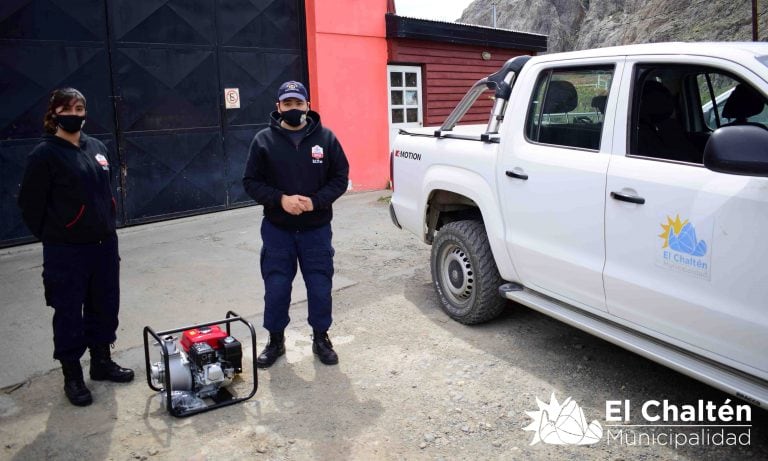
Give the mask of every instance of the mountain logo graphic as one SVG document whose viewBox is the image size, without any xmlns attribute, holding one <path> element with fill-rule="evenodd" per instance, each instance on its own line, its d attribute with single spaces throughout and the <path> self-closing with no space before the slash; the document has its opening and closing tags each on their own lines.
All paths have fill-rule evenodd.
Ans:
<svg viewBox="0 0 768 461">
<path fill-rule="evenodd" d="M 535 432 L 530 445 L 534 445 L 540 442 L 557 445 L 590 445 L 599 442 L 603 435 L 603 428 L 597 420 L 588 423 L 580 406 L 568 396 L 560 405 L 557 400 L 553 391 L 549 405 L 536 398 L 539 410 L 525 413 L 534 420 L 523 430 Z"/>
<path fill-rule="evenodd" d="M 676 215 L 675 220 L 668 216 L 666 224 L 661 224 L 664 233 L 657 235 L 664 240 L 661 248 L 669 248 L 677 252 L 698 257 L 702 257 L 706 255 L 708 247 L 705 241 L 697 239 L 695 227 L 687 220 L 681 221 L 680 216 Z"/>
</svg>

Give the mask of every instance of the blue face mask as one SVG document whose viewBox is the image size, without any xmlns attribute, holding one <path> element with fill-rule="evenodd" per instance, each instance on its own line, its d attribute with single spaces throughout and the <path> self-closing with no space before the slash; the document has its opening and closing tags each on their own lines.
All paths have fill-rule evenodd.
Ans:
<svg viewBox="0 0 768 461">
<path fill-rule="evenodd" d="M 307 112 L 297 109 L 290 109 L 292 110 L 285 111 L 281 113 L 281 119 L 290 126 L 297 127 L 306 122 Z"/>
</svg>

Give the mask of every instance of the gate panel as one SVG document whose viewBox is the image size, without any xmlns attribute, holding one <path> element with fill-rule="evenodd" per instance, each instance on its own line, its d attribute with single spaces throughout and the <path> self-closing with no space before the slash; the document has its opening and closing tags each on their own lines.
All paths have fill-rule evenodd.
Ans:
<svg viewBox="0 0 768 461">
<path fill-rule="evenodd" d="M 291 50 L 304 50 L 304 2 L 299 0 L 219 0 L 219 41 L 224 46 L 271 48 Z"/>
<path fill-rule="evenodd" d="M 277 90 L 282 83 L 287 80 L 301 80 L 304 74 L 302 63 L 302 55 L 297 53 L 256 50 L 245 50 L 231 51 L 224 49 L 221 56 L 221 73 L 224 84 L 230 83 L 239 85 L 240 91 L 241 105 L 240 109 L 226 111 L 226 122 L 228 126 L 237 126 L 259 124 L 267 124 L 270 113 L 276 109 L 275 105 Z"/>
<path fill-rule="evenodd" d="M 129 215 L 139 217 L 165 215 L 170 217 L 174 214 L 205 207 L 215 207 L 225 202 L 225 192 L 221 185 L 223 181 L 223 154 L 219 127 L 207 130 L 197 129 L 191 132 L 132 134 L 126 136 L 126 163 L 131 165 L 126 174 L 126 187 L 130 192 L 131 198 L 126 205 Z M 173 204 L 173 208 L 169 208 L 167 204 Z M 141 174 L 132 174 L 136 170 Z"/>
<path fill-rule="evenodd" d="M 267 124 L 279 83 L 291 79 L 307 81 L 303 0 L 0 0 L 0 129 L 0 247 L 32 240 L 20 217 L 16 202 L 27 154 L 41 140 L 43 115 L 51 89 L 68 85 L 81 89 L 89 101 L 85 132 L 105 142 L 113 169 L 113 184 L 118 201 L 119 224 L 137 223 L 252 203 L 241 187 L 241 177 L 252 136 Z M 224 111 L 223 88 L 239 88 L 242 108 Z"/>
<path fill-rule="evenodd" d="M 139 43 L 162 44 L 198 45 L 208 46 L 215 43 L 214 6 L 211 0 L 111 0 L 110 8 L 113 12 L 112 29 L 113 39 L 119 43 Z"/>
<path fill-rule="evenodd" d="M 4 44 L 0 39 L 0 97 L 6 98 L 0 111 L 0 139 L 17 139 L 40 138 L 42 134 L 42 119 L 48 104 L 48 97 L 53 89 L 65 86 L 74 86 L 84 94 L 87 100 L 87 118 L 85 132 L 91 134 L 110 133 L 114 129 L 113 112 L 110 99 L 111 90 L 108 79 L 103 78 L 109 72 L 108 57 L 104 45 L 71 45 L 67 43 L 37 43 L 29 41 Z"/>
<path fill-rule="evenodd" d="M 282 82 L 294 79 L 301 79 L 304 74 L 301 55 L 285 53 L 269 53 L 250 51 L 223 51 L 221 55 L 221 74 L 225 87 L 236 87 L 240 88 L 241 105 L 240 109 L 226 111 L 226 124 L 225 149 L 227 153 L 227 178 L 229 205 L 252 201 L 242 188 L 242 175 L 248 154 L 248 149 L 255 133 L 267 126 L 270 113 L 275 110 L 275 103 L 277 90 Z"/>
<path fill-rule="evenodd" d="M 226 178 L 228 202 L 229 206 L 252 203 L 242 187 L 242 174 L 247 158 L 249 146 L 254 134 L 268 125 L 269 115 L 275 108 L 276 93 L 281 83 L 287 80 L 303 80 L 307 83 L 304 23 L 304 2 L 299 0 L 219 0 L 218 7 L 220 77 L 223 88 L 238 88 L 240 92 L 241 108 L 225 110 L 224 129 L 224 143 L 226 162 Z"/>
<path fill-rule="evenodd" d="M 268 125 L 250 125 L 241 127 L 235 127 L 227 130 L 225 140 L 224 146 L 226 154 L 226 162 L 225 179 L 227 186 L 227 194 L 228 204 L 233 205 L 252 203 L 252 199 L 247 194 L 242 185 L 242 178 L 249 151 L 250 144 L 255 134 L 261 129 Z"/>
<path fill-rule="evenodd" d="M 121 48 L 113 54 L 113 63 L 116 92 L 119 96 L 118 111 L 120 128 L 123 133 L 188 128 L 216 127 L 220 126 L 218 88 L 215 56 L 213 49 L 179 49 L 169 48 L 151 49 L 143 48 Z"/>
<path fill-rule="evenodd" d="M 18 195 L 20 183 L 22 179 L 27 156 L 40 139 L 12 141 L 0 141 L 0 244 L 12 244 L 30 239 L 29 231 L 22 221 L 20 211 L 16 202 Z"/>
<path fill-rule="evenodd" d="M 124 161 L 126 214 L 128 222 L 135 223 L 226 207 L 226 190 L 223 176 L 224 166 L 221 134 L 220 103 L 215 36 L 215 3 L 209 0 L 155 0 L 151 1 L 115 0 L 109 3 L 113 58 L 112 67 L 117 103 L 120 148 Z"/>
<path fill-rule="evenodd" d="M 119 161 L 114 150 L 114 114 L 111 102 L 111 89 L 106 39 L 104 0 L 2 0 L 0 4 L 0 101 L 0 174 L 0 246 L 33 241 L 32 236 L 22 222 L 16 202 L 28 154 L 43 136 L 42 121 L 50 93 L 55 87 L 74 86 L 86 95 L 88 112 L 85 131 L 105 142 L 113 169 L 113 184 L 115 196 L 119 198 Z"/>
<path fill-rule="evenodd" d="M 104 22 L 104 0 L 3 0 L 0 4 L 0 35 L 3 39 L 60 40 L 73 42 L 92 41 L 103 41 L 106 33 Z"/>
</svg>

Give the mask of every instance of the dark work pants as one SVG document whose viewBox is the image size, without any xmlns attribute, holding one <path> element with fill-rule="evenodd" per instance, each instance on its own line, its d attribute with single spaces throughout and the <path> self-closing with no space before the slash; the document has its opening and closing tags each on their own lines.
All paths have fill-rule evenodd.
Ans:
<svg viewBox="0 0 768 461">
<path fill-rule="evenodd" d="M 265 287 L 265 302 L 264 327 L 271 332 L 282 332 L 290 321 L 288 310 L 291 302 L 292 283 L 297 271 L 297 262 L 301 270 L 307 291 L 308 305 L 308 321 L 314 330 L 327 331 L 332 323 L 332 296 L 333 259 L 334 251 L 331 244 L 332 232 L 330 224 L 314 229 L 299 231 L 289 231 L 276 227 L 265 218 L 262 222 L 261 231 L 263 245 L 260 259 L 261 271 Z"/>
<path fill-rule="evenodd" d="M 54 339 L 54 359 L 65 361 L 79 360 L 89 346 L 113 343 L 116 339 L 116 332 L 118 325 L 119 297 L 119 258 L 117 236 L 94 244 L 62 244 L 44 243 L 43 248 L 44 261 L 43 268 L 43 275 L 46 303 L 54 309 L 53 323 Z"/>
</svg>

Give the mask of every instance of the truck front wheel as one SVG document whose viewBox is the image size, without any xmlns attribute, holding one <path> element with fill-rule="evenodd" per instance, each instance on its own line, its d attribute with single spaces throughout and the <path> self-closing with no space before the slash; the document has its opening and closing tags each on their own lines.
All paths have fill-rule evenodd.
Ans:
<svg viewBox="0 0 768 461">
<path fill-rule="evenodd" d="M 475 324 L 491 320 L 499 315 L 504 308 L 506 301 L 498 295 L 498 287 L 503 284 L 492 254 L 485 229 L 481 222 L 473 220 L 464 220 L 448 223 L 441 228 L 434 239 L 431 252 L 431 270 L 434 287 L 439 297 L 442 309 L 453 319 L 463 324 Z"/>
</svg>

